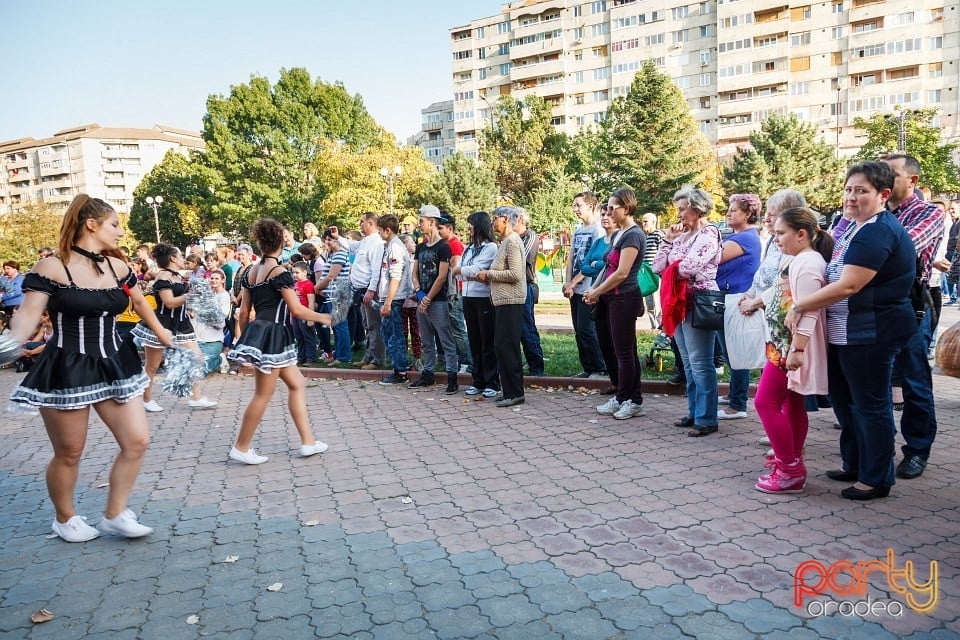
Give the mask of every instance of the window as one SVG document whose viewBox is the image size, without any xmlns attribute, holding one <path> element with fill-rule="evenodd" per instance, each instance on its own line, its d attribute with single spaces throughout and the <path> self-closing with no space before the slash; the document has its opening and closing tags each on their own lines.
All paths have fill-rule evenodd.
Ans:
<svg viewBox="0 0 960 640">
<path fill-rule="evenodd" d="M 832 4 L 832 13 L 835 14 L 843 13 L 844 9 L 844 2 L 842 0 L 838 1 L 834 1 Z"/>
<path fill-rule="evenodd" d="M 511 70 L 512 64 L 510 63 L 499 64 L 499 69 L 500 75 L 509 75 Z"/>
<path fill-rule="evenodd" d="M 700 38 L 706 38 L 711 37 L 712 33 L 713 25 L 701 25 L 699 28 L 699 34 Z"/>
<path fill-rule="evenodd" d="M 831 32 L 832 39 L 840 39 L 845 37 L 845 27 L 841 26 L 836 27 L 832 27 Z"/>
<path fill-rule="evenodd" d="M 539 17 L 537 16 L 525 17 L 527 18 L 520 19 L 520 26 L 529 26 L 537 24 L 539 21 Z"/>
<path fill-rule="evenodd" d="M 612 51 L 616 52 L 624 50 L 636 49 L 639 45 L 639 38 L 633 38 L 612 43 L 611 47 Z"/>
<path fill-rule="evenodd" d="M 669 66 L 684 66 L 689 64 L 690 58 L 689 54 L 686 53 L 682 54 L 669 56 L 668 61 Z"/>
<path fill-rule="evenodd" d="M 889 96 L 888 102 L 891 106 L 902 105 L 907 105 L 917 103 L 919 102 L 919 92 L 908 92 L 904 93 L 896 94 Z"/>
<path fill-rule="evenodd" d="M 843 56 L 842 52 L 831 52 L 831 65 L 837 66 L 843 64 Z"/>
<path fill-rule="evenodd" d="M 810 69 L 810 56 L 803 56 L 805 57 L 792 58 L 790 61 L 790 71 L 804 71 Z"/>
<path fill-rule="evenodd" d="M 930 49 L 934 50 L 943 49 L 943 36 L 936 36 L 930 38 Z"/>
<path fill-rule="evenodd" d="M 645 39 L 645 45 L 650 46 L 664 43 L 664 34 L 660 33 L 652 36 L 647 36 Z"/>
<path fill-rule="evenodd" d="M 580 5 L 575 5 L 573 8 L 573 17 L 580 17 L 582 14 L 582 9 Z"/>
<path fill-rule="evenodd" d="M 471 89 L 470 91 L 456 92 L 454 95 L 455 101 L 473 100 L 474 96 L 474 93 Z"/>
<path fill-rule="evenodd" d="M 596 58 L 607 57 L 607 49 L 604 45 L 600 47 L 596 47 L 592 48 L 592 57 Z"/>
<path fill-rule="evenodd" d="M 943 73 L 942 62 L 935 63 L 928 63 L 928 77 L 942 77 Z"/>
<path fill-rule="evenodd" d="M 610 71 L 609 67 L 601 67 L 593 70 L 593 80 L 602 80 L 610 78 Z"/>
<path fill-rule="evenodd" d="M 454 32 L 453 37 L 454 41 L 459 41 L 469 39 L 472 37 L 471 31 L 467 30 L 468 31 Z"/>
<path fill-rule="evenodd" d="M 475 30 L 475 34 L 476 38 L 481 39 L 485 38 L 485 28 L 483 27 L 479 27 Z"/>
<path fill-rule="evenodd" d="M 708 86 L 712 84 L 712 73 L 706 72 L 708 73 L 703 73 L 699 74 L 699 86 Z"/>
<path fill-rule="evenodd" d="M 809 45 L 811 41 L 811 35 L 809 31 L 797 33 L 791 35 L 791 46 L 796 46 Z"/>
<path fill-rule="evenodd" d="M 913 38 L 909 39 L 888 43 L 886 49 L 887 54 L 901 53 L 921 50 L 922 38 Z"/>
<path fill-rule="evenodd" d="M 550 124 L 554 126 L 559 126 L 564 124 L 564 120 L 563 116 L 553 116 L 550 121 Z"/>
<path fill-rule="evenodd" d="M 797 7 L 791 9 L 791 21 L 797 21 L 806 20 L 811 18 L 811 8 L 808 4 L 807 6 Z"/>
<path fill-rule="evenodd" d="M 897 14 L 890 17 L 890 26 L 904 26 L 914 24 L 915 20 L 915 12 L 906 12 Z"/>
<path fill-rule="evenodd" d="M 471 72 L 465 72 L 457 74 L 457 79 L 459 82 L 463 82 L 471 80 L 472 76 Z"/>
<path fill-rule="evenodd" d="M 591 3 L 591 14 L 595 14 L 607 11 L 606 0 L 596 0 Z"/>
<path fill-rule="evenodd" d="M 683 29 L 676 31 L 672 32 L 672 44 L 678 44 L 689 40 L 689 29 Z"/>
<path fill-rule="evenodd" d="M 501 43 L 498 47 L 497 55 L 509 55 L 509 50 L 510 46 L 509 43 Z"/>
<path fill-rule="evenodd" d="M 746 24 L 753 24 L 753 14 L 751 13 L 728 17 L 722 19 L 721 24 L 722 27 L 727 28 L 739 26 Z"/>
<path fill-rule="evenodd" d="M 918 77 L 919 75 L 919 67 L 916 66 L 891 70 L 887 70 L 887 79 L 892 81 Z"/>
<path fill-rule="evenodd" d="M 581 116 L 575 116 L 574 118 L 574 122 L 576 126 L 581 127 L 585 126 L 586 122 L 585 116 L 579 115 Z"/>
<path fill-rule="evenodd" d="M 709 120 L 704 121 L 699 121 L 699 128 L 700 132 L 705 134 L 710 132 L 712 128 Z"/>
<path fill-rule="evenodd" d="M 699 2 L 699 15 L 706 15 L 711 13 L 711 2 Z"/>
<path fill-rule="evenodd" d="M 508 19 L 508 21 L 502 22 L 497 24 L 497 34 L 511 33 L 511 23 Z"/>
<path fill-rule="evenodd" d="M 613 25 L 612 29 L 617 30 L 634 26 L 638 24 L 638 16 L 636 15 L 626 17 L 618 18 L 613 21 Z"/>
<path fill-rule="evenodd" d="M 702 109 L 707 109 L 711 108 L 711 100 L 709 96 L 699 97 L 699 107 Z"/>
<path fill-rule="evenodd" d="M 647 14 L 639 14 L 639 20 L 640 24 L 645 24 L 660 21 L 664 19 L 664 15 L 663 11 L 657 10 Z"/>
<path fill-rule="evenodd" d="M 881 109 L 885 106 L 885 98 L 882 96 L 875 96 L 875 97 L 860 99 L 852 102 L 851 110 L 854 112 L 863 111 L 869 111 Z"/>
<path fill-rule="evenodd" d="M 605 22 L 602 23 L 591 25 L 591 35 L 594 36 L 605 35 L 609 33 L 609 24 Z"/>
<path fill-rule="evenodd" d="M 615 64 L 612 68 L 612 73 L 615 75 L 626 73 L 630 73 L 638 71 L 640 67 L 639 61 L 634 61 L 632 62 Z"/>
<path fill-rule="evenodd" d="M 485 80 L 487 76 L 487 69 L 485 68 L 480 68 L 478 74 L 478 79 L 483 80 Z"/>
<path fill-rule="evenodd" d="M 575 94 L 574 99 L 575 104 L 584 104 L 585 100 L 584 99 L 584 94 L 580 93 L 582 94 Z"/>
<path fill-rule="evenodd" d="M 940 103 L 942 100 L 942 90 L 939 89 L 935 90 L 928 90 L 927 95 L 927 103 Z"/>
<path fill-rule="evenodd" d="M 875 19 L 867 21 L 854 23 L 853 28 L 854 33 L 864 33 L 880 29 L 883 25 L 882 19 Z"/>
<path fill-rule="evenodd" d="M 868 86 L 876 84 L 878 80 L 877 73 L 869 73 L 867 74 L 861 74 L 854 77 L 853 82 L 854 86 Z"/>
<path fill-rule="evenodd" d="M 886 49 L 883 44 L 877 44 L 864 47 L 861 47 L 853 50 L 852 54 L 854 58 L 863 58 L 884 55 Z"/>
<path fill-rule="evenodd" d="M 584 72 L 582 71 L 577 71 L 575 72 L 574 73 L 574 83 L 580 84 L 584 82 Z"/>
<path fill-rule="evenodd" d="M 778 36 L 770 36 L 757 39 L 755 47 L 762 48 L 776 45 L 778 42 Z"/>
<path fill-rule="evenodd" d="M 583 51 L 581 50 L 576 50 L 574 53 L 574 59 L 577 61 L 581 61 L 584 59 L 583 56 Z"/>
<path fill-rule="evenodd" d="M 602 102 L 609 101 L 609 90 L 599 90 L 593 92 L 593 102 Z"/>
<path fill-rule="evenodd" d="M 681 19 L 688 17 L 688 8 L 685 4 L 684 6 L 677 7 L 671 8 L 671 15 L 672 19 L 676 20 Z"/>
<path fill-rule="evenodd" d="M 682 77 L 675 78 L 674 81 L 678 88 L 683 89 L 687 89 L 691 87 L 691 78 L 688 76 L 680 76 Z"/>
<path fill-rule="evenodd" d="M 800 82 L 798 83 L 791 83 L 790 88 L 790 94 L 795 96 L 800 95 L 809 95 L 809 82 Z"/>
<path fill-rule="evenodd" d="M 660 67 L 664 67 L 666 63 L 664 56 L 655 57 L 649 59 L 656 66 Z"/>
<path fill-rule="evenodd" d="M 456 121 L 465 120 L 470 120 L 474 118 L 474 110 L 467 110 L 469 111 L 454 112 L 454 118 Z"/>
<path fill-rule="evenodd" d="M 453 60 L 461 60 L 468 59 L 472 57 L 472 50 L 461 51 L 453 52 Z"/>
<path fill-rule="evenodd" d="M 583 39 L 583 27 L 577 27 L 572 30 L 572 35 L 574 39 L 578 41 Z"/>
<path fill-rule="evenodd" d="M 710 50 L 701 50 L 699 53 L 699 61 L 701 66 L 706 66 L 710 63 L 711 59 L 711 54 Z"/>
</svg>

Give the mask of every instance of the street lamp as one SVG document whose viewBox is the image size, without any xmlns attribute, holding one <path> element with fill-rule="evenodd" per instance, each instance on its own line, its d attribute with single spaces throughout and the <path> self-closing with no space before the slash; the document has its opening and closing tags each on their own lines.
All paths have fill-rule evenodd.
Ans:
<svg viewBox="0 0 960 640">
<path fill-rule="evenodd" d="M 160 234 L 158 212 L 158 208 L 163 202 L 163 197 L 158 195 L 159 196 L 147 196 L 145 199 L 146 204 L 152 208 L 153 210 L 157 243 L 160 243 Z"/>
<path fill-rule="evenodd" d="M 394 214 L 394 183 L 396 179 L 398 179 L 402 172 L 402 166 L 394 166 L 392 170 L 385 167 L 381 168 L 379 172 L 380 176 L 388 183 L 390 213 Z"/>
</svg>

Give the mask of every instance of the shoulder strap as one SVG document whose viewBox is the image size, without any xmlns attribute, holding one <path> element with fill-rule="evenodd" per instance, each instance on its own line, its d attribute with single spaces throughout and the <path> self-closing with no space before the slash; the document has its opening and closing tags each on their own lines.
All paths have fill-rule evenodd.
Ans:
<svg viewBox="0 0 960 640">
<path fill-rule="evenodd" d="M 107 265 L 116 281 L 118 286 L 122 286 L 121 281 L 117 275 L 112 263 L 112 260 L 108 257 L 106 260 Z"/>
<path fill-rule="evenodd" d="M 62 264 L 70 285 L 75 286 L 74 279 L 73 281 L 72 275 L 67 266 L 66 262 L 64 262 L 62 258 L 58 257 Z"/>
</svg>

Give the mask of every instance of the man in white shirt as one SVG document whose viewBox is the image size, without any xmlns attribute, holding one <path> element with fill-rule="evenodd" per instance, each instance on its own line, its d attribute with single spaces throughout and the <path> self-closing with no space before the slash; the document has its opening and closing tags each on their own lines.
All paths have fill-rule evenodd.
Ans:
<svg viewBox="0 0 960 640">
<path fill-rule="evenodd" d="M 371 305 L 376 299 L 384 247 L 384 243 L 377 231 L 376 214 L 367 212 L 362 215 L 360 222 L 360 230 L 364 236 L 357 247 L 355 258 L 350 271 L 350 279 L 354 294 L 353 306 L 358 309 L 361 322 L 367 338 L 367 346 L 361 361 L 361 368 L 369 370 L 383 368 L 386 362 L 386 350 L 381 335 L 380 327 L 381 319 L 380 312 Z M 355 326 L 351 324 L 351 332 L 355 344 L 359 341 Z"/>
</svg>

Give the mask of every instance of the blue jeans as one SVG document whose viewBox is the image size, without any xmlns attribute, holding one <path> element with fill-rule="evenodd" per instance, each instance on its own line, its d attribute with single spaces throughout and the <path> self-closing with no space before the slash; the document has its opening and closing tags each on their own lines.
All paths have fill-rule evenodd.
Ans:
<svg viewBox="0 0 960 640">
<path fill-rule="evenodd" d="M 843 470 L 858 472 L 858 481 L 873 487 L 888 487 L 894 484 L 895 427 L 890 389 L 894 359 L 903 346 L 902 342 L 892 344 L 846 345 L 830 345 L 828 349 L 828 371 L 830 398 L 841 429 L 840 444 Z"/>
<path fill-rule="evenodd" d="M 681 325 L 674 335 L 680 352 L 686 378 L 686 385 L 688 408 L 688 414 L 698 426 L 717 426 L 718 403 L 717 376 L 713 360 L 716 331 L 696 329 L 692 325 L 692 319 L 688 313 L 688 317 Z"/>
<path fill-rule="evenodd" d="M 932 386 L 932 374 L 927 358 L 927 354 L 931 339 L 931 320 L 932 312 L 928 310 L 919 326 L 919 330 L 913 335 L 895 358 L 893 372 L 893 377 L 902 388 L 904 404 L 900 427 L 906 444 L 901 448 L 904 456 L 917 455 L 927 460 L 937 432 L 937 424 Z"/>
<path fill-rule="evenodd" d="M 197 344 L 204 357 L 205 370 L 205 374 L 208 374 L 219 369 L 221 362 L 221 354 L 223 350 L 223 341 L 217 341 L 213 342 L 201 342 Z"/>
<path fill-rule="evenodd" d="M 297 342 L 297 359 L 299 363 L 312 362 L 317 360 L 317 339 L 316 326 L 308 326 L 306 321 L 293 319 L 293 330 L 294 336 Z"/>
<path fill-rule="evenodd" d="M 591 374 L 596 373 L 602 373 L 607 370 L 598 340 L 596 324 L 592 315 L 593 306 L 584 303 L 582 294 L 574 293 L 570 299 L 571 315 L 579 359 L 584 371 Z"/>
<path fill-rule="evenodd" d="M 728 394 L 729 402 L 729 408 L 736 411 L 746 411 L 749 392 L 750 376 L 750 370 L 735 370 L 731 368 L 729 390 Z M 729 359 L 725 339 L 725 332 L 721 329 L 717 334 L 724 360 L 729 367 Z"/>
<path fill-rule="evenodd" d="M 545 366 L 540 337 L 535 323 L 534 312 L 534 287 L 533 283 L 528 283 L 522 321 L 521 344 L 530 374 L 535 376 L 543 375 Z"/>
<path fill-rule="evenodd" d="M 381 336 L 386 347 L 386 351 L 390 358 L 394 371 L 400 373 L 407 371 L 410 367 L 407 357 L 406 338 L 402 318 L 402 310 L 404 299 L 392 301 L 389 317 L 385 318 L 381 316 L 380 329 Z"/>
</svg>

